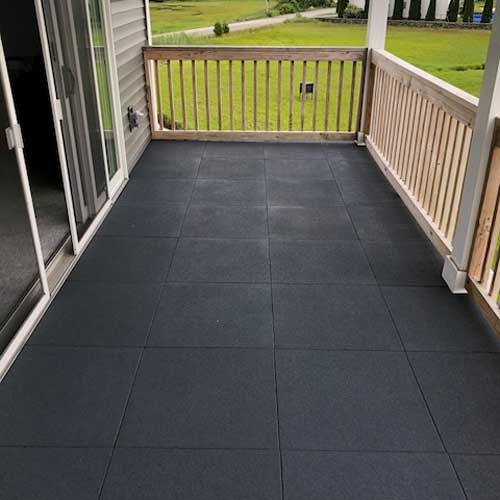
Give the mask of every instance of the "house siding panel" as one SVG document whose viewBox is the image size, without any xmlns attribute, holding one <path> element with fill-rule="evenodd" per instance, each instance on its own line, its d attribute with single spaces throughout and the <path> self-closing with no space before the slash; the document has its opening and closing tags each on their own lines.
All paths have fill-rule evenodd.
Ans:
<svg viewBox="0 0 500 500">
<path fill-rule="evenodd" d="M 125 137 L 125 143 L 128 167 L 130 171 L 134 166 L 149 142 L 151 137 L 149 124 L 146 83 L 142 53 L 142 47 L 148 44 L 147 24 L 144 0 L 111 0 L 111 8 L 114 40 L 118 74 L 121 105 Z M 140 126 L 131 132 L 128 127 L 127 110 L 130 105 L 136 111 L 145 115 L 139 120 Z"/>
</svg>

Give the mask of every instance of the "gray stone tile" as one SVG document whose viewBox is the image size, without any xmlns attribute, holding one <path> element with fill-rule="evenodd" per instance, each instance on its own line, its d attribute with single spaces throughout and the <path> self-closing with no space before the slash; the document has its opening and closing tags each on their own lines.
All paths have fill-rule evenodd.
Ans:
<svg viewBox="0 0 500 500">
<path fill-rule="evenodd" d="M 268 282 L 270 278 L 269 271 L 268 245 L 267 240 L 224 240 L 182 239 L 179 243 L 172 265 L 168 281 L 227 282 L 243 282 L 247 283 Z"/>
<path fill-rule="evenodd" d="M 278 397 L 279 401 L 281 442 L 283 449 L 320 450 L 354 450 L 442 451 L 441 443 L 404 354 L 392 352 L 277 351 Z"/>
<path fill-rule="evenodd" d="M 426 237 L 416 224 L 412 217 L 403 206 L 350 206 L 348 209 L 359 238 L 363 240 L 405 242 L 406 241 L 426 241 Z"/>
<path fill-rule="evenodd" d="M 268 182 L 268 202 L 274 206 L 316 207 L 329 207 L 343 205 L 343 201 L 336 182 L 332 180 L 286 180 L 270 179 Z"/>
<path fill-rule="evenodd" d="M 144 346 L 160 293 L 160 286 L 147 284 L 121 284 L 74 282 L 69 281 L 57 296 L 30 339 L 31 345 L 104 346 Z"/>
<path fill-rule="evenodd" d="M 230 158 L 236 158 L 238 159 L 243 158 L 264 159 L 264 147 L 262 143 L 242 142 L 208 142 L 205 151 L 204 156 L 207 158 L 219 157 Z"/>
<path fill-rule="evenodd" d="M 165 289 L 155 317 L 149 344 L 155 346 L 244 346 L 248 347 L 269 346 L 273 345 L 273 322 L 270 286 L 266 285 L 239 285 L 227 284 L 221 285 L 205 284 L 169 284 Z"/>
<path fill-rule="evenodd" d="M 349 215 L 344 207 L 338 206 L 339 207 L 321 208 L 279 207 L 270 207 L 269 212 L 269 229 L 272 237 L 275 238 L 335 240 L 356 240 L 357 236 L 350 219 Z"/>
<path fill-rule="evenodd" d="M 191 196 L 194 186 L 195 181 L 190 179 L 137 178 L 134 178 L 127 186 L 117 201 L 117 205 L 162 205 L 170 203 L 187 203 Z"/>
<path fill-rule="evenodd" d="M 188 178 L 196 178 L 201 160 L 201 152 L 199 156 L 171 158 L 166 154 L 150 155 L 146 154 L 139 162 L 133 170 L 131 175 L 132 179 L 143 178 L 159 179 L 164 178 L 171 178 L 175 179 Z"/>
<path fill-rule="evenodd" d="M 5 445 L 111 447 L 117 434 L 139 357 L 139 349 L 26 347 L 0 386 L 0 444 Z"/>
<path fill-rule="evenodd" d="M 386 500 L 390 499 L 407 500 L 466 500 L 448 457 L 444 454 L 400 453 L 358 453 L 310 452 L 285 452 L 284 457 L 284 487 L 286 500 L 301 500 L 305 499 L 324 500 Z"/>
<path fill-rule="evenodd" d="M 103 281 L 120 283 L 137 282 L 159 283 L 165 280 L 176 243 L 176 239 L 158 238 L 96 237 L 85 252 L 70 276 L 71 280 L 86 281 Z"/>
<path fill-rule="evenodd" d="M 274 375 L 272 350 L 259 349 L 148 349 L 144 354 L 119 437 L 119 446 L 142 446 L 198 448 L 250 448 L 275 449 L 277 445 Z"/>
<path fill-rule="evenodd" d="M 0 448 L 0 483 L 2 487 L 2 498 L 6 500 L 25 500 L 29 499 L 46 500 L 66 499 L 83 500 L 94 500 L 98 498 L 100 487 L 104 477 L 111 450 L 80 448 L 76 449 L 66 448 Z"/>
<path fill-rule="evenodd" d="M 99 232 L 99 235 L 110 236 L 129 236 L 133 237 L 144 236 L 174 237 L 179 236 L 181 226 L 186 209 L 186 205 L 144 206 L 116 205 L 111 211 L 105 220 Z"/>
<path fill-rule="evenodd" d="M 271 240 L 272 278 L 274 282 L 295 283 L 370 284 L 376 283 L 360 244 L 355 241 L 295 241 Z"/>
<path fill-rule="evenodd" d="M 261 179 L 265 177 L 264 159 L 247 159 L 234 157 L 236 158 L 207 158 L 202 161 L 199 172 L 199 178 L 212 178 L 247 179 Z"/>
<path fill-rule="evenodd" d="M 137 500 L 144 497 L 150 500 L 226 500 L 242 499 L 253 500 L 280 500 L 280 482 L 279 459 L 277 452 L 269 451 L 237 450 L 197 450 L 119 449 L 115 452 L 103 493 L 103 500 Z"/>
<path fill-rule="evenodd" d="M 186 216 L 182 231 L 182 235 L 186 237 L 235 238 L 267 238 L 267 212 L 265 206 L 259 207 L 191 205 Z"/>
<path fill-rule="evenodd" d="M 464 295 L 454 295 L 445 287 L 393 287 L 382 289 L 400 334 L 407 350 L 438 351 L 479 351 L 496 352 L 500 350 L 500 340 L 489 327 L 469 297 Z"/>
<path fill-rule="evenodd" d="M 453 455 L 452 459 L 465 491 L 467 495 L 468 500 L 497 500 L 499 496 L 500 486 L 500 476 L 498 472 L 500 467 L 500 456 L 496 455 Z"/>
<path fill-rule="evenodd" d="M 328 163 L 325 159 L 305 159 L 275 158 L 266 160 L 266 176 L 273 178 L 292 178 L 304 178 L 329 180 L 334 179 Z"/>
<path fill-rule="evenodd" d="M 452 453 L 500 453 L 500 430 L 498 424 L 498 417 L 500 410 L 500 355 L 496 354 L 427 353 L 410 353 L 410 359 L 447 450 Z"/>
<path fill-rule="evenodd" d="M 292 143 L 269 143 L 264 145 L 264 150 L 266 159 L 275 158 L 304 159 L 312 160 L 315 159 L 325 159 L 325 153 L 322 144 Z"/>
<path fill-rule="evenodd" d="M 345 204 L 349 206 L 356 205 L 369 205 L 382 206 L 387 205 L 400 207 L 401 201 L 397 194 L 388 183 L 384 181 L 376 182 L 360 180 L 339 180 L 338 183 Z"/>
<path fill-rule="evenodd" d="M 194 204 L 245 205 L 265 205 L 266 201 L 266 189 L 264 181 L 249 181 L 241 180 L 237 181 L 223 180 L 197 180 L 193 200 Z"/>
<path fill-rule="evenodd" d="M 442 263 L 429 243 L 423 242 L 392 242 L 364 241 L 362 242 L 374 273 L 378 282 L 384 285 L 437 285 L 446 286 L 441 277 Z"/>
<path fill-rule="evenodd" d="M 328 349 L 371 349 L 402 350 L 401 344 L 378 288 L 374 286 L 296 285 L 273 285 L 273 294 L 277 346 L 282 347 L 294 347 Z"/>
</svg>

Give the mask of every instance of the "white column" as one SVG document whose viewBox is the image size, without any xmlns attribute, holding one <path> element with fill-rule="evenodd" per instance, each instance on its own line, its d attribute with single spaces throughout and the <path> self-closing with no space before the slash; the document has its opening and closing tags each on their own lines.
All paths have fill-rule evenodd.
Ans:
<svg viewBox="0 0 500 500">
<path fill-rule="evenodd" d="M 371 49 L 377 49 L 384 50 L 385 46 L 387 27 L 387 23 L 389 8 L 389 0 L 372 0 L 370 4 L 366 36 L 366 46 L 368 50 L 367 62 L 365 76 L 362 110 L 360 130 L 357 140 L 358 145 L 364 145 L 364 130 L 366 130 L 366 124 L 369 102 L 370 104 L 369 95 L 371 77 L 370 73 Z"/>
<path fill-rule="evenodd" d="M 465 286 L 469 261 L 476 227 L 489 159 L 494 129 L 494 122 L 496 117 L 500 116 L 500 20 L 498 15 L 494 22 L 487 56 L 483 82 L 468 161 L 461 204 L 458 219 L 456 232 L 453 241 L 453 253 L 446 258 L 443 273 L 444 279 L 453 293 L 466 293 Z M 496 1 L 496 12 L 500 14 L 500 0 Z"/>
</svg>

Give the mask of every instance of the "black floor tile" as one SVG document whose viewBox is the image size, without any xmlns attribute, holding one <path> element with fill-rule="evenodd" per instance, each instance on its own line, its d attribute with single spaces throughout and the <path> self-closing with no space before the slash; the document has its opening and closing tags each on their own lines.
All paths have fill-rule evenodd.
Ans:
<svg viewBox="0 0 500 500">
<path fill-rule="evenodd" d="M 275 394 L 272 350 L 259 349 L 148 349 L 144 354 L 119 438 L 119 446 L 144 446 L 206 448 L 248 448 L 275 449 L 277 445 Z"/>
<path fill-rule="evenodd" d="M 341 194 L 335 181 L 333 180 L 286 180 L 270 179 L 268 182 L 268 201 L 271 205 L 278 206 L 313 207 L 329 207 L 343 205 Z"/>
<path fill-rule="evenodd" d="M 0 448 L 0 473 L 1 497 L 5 500 L 57 500 L 61 499 L 84 500 L 96 500 L 99 494 L 99 490 L 104 477 L 111 450 L 99 449 L 29 448 Z"/>
<path fill-rule="evenodd" d="M 466 500 L 448 457 L 444 454 L 398 453 L 344 453 L 322 452 L 286 452 L 284 458 L 284 500 L 302 500 L 306 499 L 323 500 L 423 500 Z"/>
<path fill-rule="evenodd" d="M 195 181 L 187 179 L 135 178 L 127 186 L 117 201 L 117 205 L 162 205 L 170 203 L 187 203 L 191 196 Z"/>
<path fill-rule="evenodd" d="M 340 144 L 336 144 L 326 145 L 324 147 L 325 153 L 329 160 L 341 160 L 351 162 L 365 161 L 369 161 L 373 162 L 369 153 L 366 148 L 357 146 L 352 144 Z"/>
<path fill-rule="evenodd" d="M 496 500 L 499 498 L 500 486 L 500 455 L 453 455 L 452 459 L 462 484 L 467 495 L 468 500 Z"/>
<path fill-rule="evenodd" d="M 330 180 L 333 178 L 328 162 L 324 159 L 311 159 L 307 158 L 301 159 L 291 159 L 275 158 L 266 160 L 266 176 L 274 178 L 292 178 L 302 178 Z"/>
<path fill-rule="evenodd" d="M 274 310 L 276 329 L 276 340 L 279 347 L 319 348 L 328 349 L 372 349 L 401 350 L 402 347 L 383 300 L 377 287 L 373 286 L 297 285 L 274 285 L 273 290 Z"/>
<path fill-rule="evenodd" d="M 305 159 L 311 160 L 316 159 L 325 159 L 325 152 L 323 147 L 321 144 L 293 143 L 271 143 L 263 145 L 266 159 L 276 158 Z"/>
<path fill-rule="evenodd" d="M 406 241 L 426 241 L 426 237 L 403 206 L 350 206 L 348 209 L 359 238 L 363 240 L 405 242 Z"/>
<path fill-rule="evenodd" d="M 99 235 L 115 236 L 128 236 L 135 237 L 146 236 L 175 237 L 179 235 L 182 222 L 186 209 L 185 205 L 144 206 L 118 205 L 113 208 L 104 222 L 99 232 Z"/>
<path fill-rule="evenodd" d="M 200 204 L 241 205 L 265 205 L 266 201 L 266 189 L 264 181 L 259 181 L 241 180 L 237 181 L 223 180 L 197 180 L 195 190 L 193 197 L 193 202 Z"/>
<path fill-rule="evenodd" d="M 253 500 L 280 500 L 280 482 L 279 459 L 276 452 L 268 451 L 234 450 L 163 450 L 143 449 L 139 450 L 119 449 L 115 453 L 103 492 L 103 500 L 136 500 L 140 499 L 157 500 L 234 500 L 238 499 Z"/>
<path fill-rule="evenodd" d="M 267 238 L 267 212 L 265 206 L 257 207 L 223 206 L 191 205 L 189 209 L 183 226 L 182 235 L 186 237 L 235 238 Z"/>
<path fill-rule="evenodd" d="M 454 453 L 500 453 L 500 428 L 497 421 L 500 411 L 500 355 L 496 354 L 425 353 L 410 353 L 410 359 L 429 406 L 448 451 Z"/>
<path fill-rule="evenodd" d="M 392 287 L 382 289 L 401 336 L 407 350 L 438 351 L 482 351 L 495 352 L 500 351 L 500 340 L 481 317 L 479 312 L 467 295 L 454 295 L 445 287 Z"/>
<path fill-rule="evenodd" d="M 165 280 L 176 243 L 176 239 L 160 238 L 135 238 L 113 237 L 97 237 L 92 242 L 71 274 L 71 279 L 81 281 L 106 281 L 127 283 L 128 282 L 139 282 L 158 283 Z"/>
<path fill-rule="evenodd" d="M 269 270 L 268 245 L 267 240 L 222 240 L 182 239 L 179 244 L 173 260 L 169 281 L 228 282 L 243 282 L 250 283 L 270 281 Z"/>
<path fill-rule="evenodd" d="M 423 242 L 386 242 L 362 241 L 372 268 L 378 282 L 384 285 L 446 285 L 441 277 L 442 264 L 429 243 Z"/>
<path fill-rule="evenodd" d="M 206 147 L 206 143 L 198 141 L 165 141 L 157 140 L 150 143 L 141 158 L 141 162 L 157 162 L 184 159 L 200 159 Z"/>
<path fill-rule="evenodd" d="M 272 279 L 276 282 L 293 283 L 326 283 L 349 284 L 371 284 L 375 281 L 366 258 L 359 242 L 353 241 L 295 241 L 271 240 Z"/>
<path fill-rule="evenodd" d="M 400 353 L 377 352 L 277 351 L 278 397 L 279 401 L 281 442 L 283 449 L 352 450 L 442 451 L 441 444 L 404 354 Z"/>
<path fill-rule="evenodd" d="M 397 194 L 388 183 L 384 181 L 376 182 L 365 180 L 357 180 L 353 181 L 339 180 L 338 183 L 344 201 L 346 205 L 350 206 L 354 205 L 397 206 L 401 206 L 401 200 Z"/>
<path fill-rule="evenodd" d="M 242 142 L 208 142 L 203 156 L 210 158 L 216 157 L 233 158 L 239 159 L 242 158 L 264 159 L 264 147 L 262 143 Z"/>
<path fill-rule="evenodd" d="M 270 286 L 266 285 L 240 285 L 226 284 L 222 285 L 202 284 L 170 284 L 165 289 L 155 319 L 149 344 L 156 346 L 244 346 L 248 347 L 273 346 L 273 322 Z"/>
<path fill-rule="evenodd" d="M 386 182 L 385 178 L 375 163 L 369 159 L 354 161 L 347 161 L 335 158 L 330 158 L 329 164 L 335 179 L 340 182 L 362 182 L 367 183 Z"/>
<path fill-rule="evenodd" d="M 159 179 L 166 178 L 180 179 L 183 178 L 196 178 L 201 160 L 201 152 L 199 156 L 174 158 L 170 158 L 166 155 L 150 159 L 147 155 L 142 158 L 133 170 L 132 175 L 132 179 L 143 178 Z"/>
<path fill-rule="evenodd" d="M 115 346 L 143 346 L 147 336 L 160 293 L 160 285 L 138 284 L 121 284 L 70 282 L 65 285 L 52 304 L 30 339 L 32 345 Z"/>
<path fill-rule="evenodd" d="M 234 158 L 208 158 L 203 160 L 200 167 L 199 174 L 200 178 L 257 179 L 265 177 L 265 173 L 264 160 L 260 159 L 248 159 L 236 157 Z"/>
<path fill-rule="evenodd" d="M 139 357 L 139 351 L 135 349 L 26 347 L 0 386 L 0 445 L 98 446 L 111 447 L 118 430 Z"/>
<path fill-rule="evenodd" d="M 321 208 L 279 207 L 270 207 L 269 212 L 269 226 L 271 237 L 278 238 L 336 240 L 356 240 L 357 236 L 350 219 L 349 215 L 344 207 L 338 206 L 339 207 Z"/>
</svg>

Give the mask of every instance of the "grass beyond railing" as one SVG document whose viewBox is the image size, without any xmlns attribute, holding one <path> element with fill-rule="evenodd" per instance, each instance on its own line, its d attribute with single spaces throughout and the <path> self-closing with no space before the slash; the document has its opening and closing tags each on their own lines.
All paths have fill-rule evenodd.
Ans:
<svg viewBox="0 0 500 500">
<path fill-rule="evenodd" d="M 299 140 L 298 134 L 302 140 L 352 140 L 359 129 L 366 53 L 365 48 L 192 46 L 170 47 L 148 47 L 144 51 L 148 83 L 157 99 L 150 99 L 153 135 L 157 139 L 246 139 Z"/>
<path fill-rule="evenodd" d="M 450 254 L 462 195 L 463 185 L 472 136 L 472 128 L 477 110 L 477 99 L 384 51 L 373 51 L 371 60 L 373 85 L 370 128 L 367 144 L 379 165 L 422 227 L 442 254 Z"/>
</svg>

